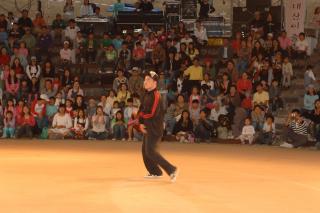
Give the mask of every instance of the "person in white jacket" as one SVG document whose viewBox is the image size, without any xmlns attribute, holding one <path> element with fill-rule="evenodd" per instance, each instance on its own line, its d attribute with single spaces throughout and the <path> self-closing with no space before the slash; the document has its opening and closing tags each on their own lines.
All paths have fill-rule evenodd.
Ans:
<svg viewBox="0 0 320 213">
<path fill-rule="evenodd" d="M 239 137 L 241 141 L 242 144 L 245 144 L 246 141 L 248 141 L 250 145 L 251 144 L 253 143 L 255 133 L 255 129 L 254 128 L 252 124 L 251 126 L 251 120 L 250 118 L 246 118 L 245 120 L 245 124 L 242 130 L 242 134 Z"/>
<path fill-rule="evenodd" d="M 208 39 L 206 29 L 201 23 L 200 21 L 197 21 L 196 24 L 194 31 L 194 34 L 197 40 L 197 43 L 201 45 L 205 45 L 207 43 Z"/>
<path fill-rule="evenodd" d="M 31 64 L 27 65 L 26 70 L 27 77 L 28 77 L 30 81 L 33 77 L 37 77 L 35 78 L 39 79 L 41 73 L 41 69 L 40 65 L 37 64 L 37 60 L 35 56 L 32 56 L 31 59 Z"/>
</svg>

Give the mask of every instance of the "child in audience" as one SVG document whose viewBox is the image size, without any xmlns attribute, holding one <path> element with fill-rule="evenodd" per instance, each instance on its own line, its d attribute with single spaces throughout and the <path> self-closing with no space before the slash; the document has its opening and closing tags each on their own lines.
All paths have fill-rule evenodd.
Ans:
<svg viewBox="0 0 320 213">
<path fill-rule="evenodd" d="M 275 127 L 274 120 L 273 116 L 269 115 L 268 115 L 264 124 L 262 131 L 259 136 L 257 140 L 258 143 L 262 144 L 266 144 L 271 145 L 275 136 Z"/>
<path fill-rule="evenodd" d="M 13 138 L 15 137 L 14 132 L 15 134 L 15 119 L 12 112 L 11 111 L 7 111 L 5 114 L 4 123 L 3 134 L 2 138 Z"/>
<path fill-rule="evenodd" d="M 247 140 L 251 146 L 252 143 L 253 144 L 254 137 L 255 133 L 255 129 L 254 128 L 251 124 L 251 120 L 250 118 L 246 118 L 245 121 L 245 125 L 242 130 L 242 134 L 239 137 L 241 141 L 241 144 L 245 144 L 246 142 Z"/>
<path fill-rule="evenodd" d="M 120 110 L 116 113 L 115 117 L 112 122 L 113 124 L 113 139 L 111 140 L 120 140 L 125 141 L 126 125 L 124 119 L 123 114 L 121 110 Z"/>
<path fill-rule="evenodd" d="M 78 115 L 75 117 L 74 122 L 73 131 L 75 140 L 76 139 L 85 139 L 86 132 L 88 129 L 89 125 L 89 121 L 85 114 L 85 111 L 82 109 L 78 109 L 77 112 Z"/>
</svg>

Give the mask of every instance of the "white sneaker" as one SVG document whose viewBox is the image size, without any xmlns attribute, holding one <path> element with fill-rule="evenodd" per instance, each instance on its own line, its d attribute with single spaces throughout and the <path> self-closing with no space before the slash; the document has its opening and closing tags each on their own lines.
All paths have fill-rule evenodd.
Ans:
<svg viewBox="0 0 320 213">
<path fill-rule="evenodd" d="M 147 175 L 143 177 L 146 179 L 158 179 L 163 177 L 163 175 L 159 175 L 147 174 Z"/>
<path fill-rule="evenodd" d="M 126 138 L 123 138 L 120 140 L 125 141 L 126 141 Z"/>
<path fill-rule="evenodd" d="M 116 138 L 112 138 L 112 141 L 116 141 Z"/>
<path fill-rule="evenodd" d="M 281 144 L 280 147 L 289 148 L 294 148 L 294 146 L 293 145 L 286 142 L 285 142 Z"/>
<path fill-rule="evenodd" d="M 179 171 L 177 167 L 174 172 L 171 174 L 170 175 L 170 180 L 172 183 L 176 182 L 176 181 Z"/>
</svg>

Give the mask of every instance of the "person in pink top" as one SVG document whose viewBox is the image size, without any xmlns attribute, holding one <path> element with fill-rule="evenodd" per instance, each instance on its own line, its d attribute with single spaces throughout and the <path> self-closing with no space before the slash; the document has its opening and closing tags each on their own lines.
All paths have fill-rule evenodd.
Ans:
<svg viewBox="0 0 320 213">
<path fill-rule="evenodd" d="M 19 45 L 19 52 L 18 50 L 19 55 L 21 55 L 27 58 L 29 54 L 29 51 L 26 47 L 26 43 L 23 41 L 21 41 Z"/>
<path fill-rule="evenodd" d="M 22 111 L 21 114 L 17 120 L 16 137 L 18 138 L 25 137 L 32 138 L 33 136 L 33 128 L 35 127 L 36 123 L 34 116 L 31 115 L 30 110 L 28 106 L 24 106 Z"/>
<path fill-rule="evenodd" d="M 18 92 L 19 88 L 19 82 L 15 74 L 15 71 L 12 69 L 11 69 L 7 79 L 6 80 L 6 94 L 10 97 L 14 98 L 17 97 Z"/>
<path fill-rule="evenodd" d="M 287 34 L 286 31 L 282 31 L 280 36 L 278 38 L 279 43 L 281 50 L 282 55 L 285 56 L 289 56 L 291 50 L 292 42 L 290 38 L 288 36 L 287 38 Z"/>
</svg>

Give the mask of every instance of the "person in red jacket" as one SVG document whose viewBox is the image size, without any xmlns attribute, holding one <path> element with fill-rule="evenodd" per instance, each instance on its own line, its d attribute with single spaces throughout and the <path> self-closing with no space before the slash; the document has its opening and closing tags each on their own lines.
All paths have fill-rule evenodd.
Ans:
<svg viewBox="0 0 320 213">
<path fill-rule="evenodd" d="M 237 82 L 237 90 L 242 98 L 246 97 L 245 96 L 245 94 L 248 90 L 250 92 L 252 89 L 252 82 L 249 78 L 248 80 L 248 75 L 245 71 L 242 75 L 242 76 Z"/>
<path fill-rule="evenodd" d="M 0 59 L 0 66 L 3 65 L 8 65 L 10 62 L 10 57 L 8 53 L 6 48 L 4 47 L 1 48 Z"/>
<path fill-rule="evenodd" d="M 157 145 L 161 140 L 163 134 L 164 124 L 164 110 L 162 102 L 160 93 L 157 89 L 157 83 L 159 79 L 158 75 L 154 71 L 150 71 L 145 77 L 144 83 L 144 87 L 146 91 L 142 98 L 140 108 L 138 113 L 139 117 L 140 129 L 144 136 L 142 148 L 142 153 L 143 159 L 145 166 L 149 173 L 145 178 L 158 178 L 162 176 L 161 167 L 169 175 L 172 182 L 175 182 L 178 174 L 178 169 L 167 161 L 157 150 Z"/>
<path fill-rule="evenodd" d="M 16 137 L 18 138 L 25 137 L 32 138 L 33 136 L 33 128 L 34 128 L 36 123 L 34 118 L 30 112 L 30 110 L 28 106 L 24 106 L 21 115 L 18 120 L 17 123 Z"/>
</svg>

